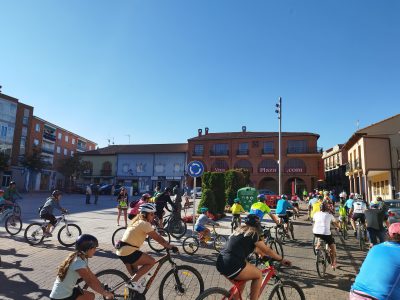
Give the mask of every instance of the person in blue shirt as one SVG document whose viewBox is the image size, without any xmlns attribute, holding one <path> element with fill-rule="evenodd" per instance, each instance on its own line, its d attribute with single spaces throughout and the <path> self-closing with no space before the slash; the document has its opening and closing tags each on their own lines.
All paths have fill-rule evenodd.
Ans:
<svg viewBox="0 0 400 300">
<path fill-rule="evenodd" d="M 346 200 L 345 205 L 347 212 L 348 215 L 349 213 L 349 212 L 353 205 L 354 199 L 354 195 L 355 194 L 351 193 L 350 192 L 349 199 Z"/>
<path fill-rule="evenodd" d="M 354 283 L 351 288 L 349 300 L 376 299 L 395 300 L 400 299 L 400 223 L 393 223 L 389 228 L 389 241 L 374 246 L 369 252 L 361 267 L 360 271 L 356 278 Z"/>
<path fill-rule="evenodd" d="M 291 203 L 287 200 L 287 196 L 286 195 L 282 195 L 277 204 L 276 210 L 275 213 L 283 222 L 284 223 L 284 227 L 286 234 L 288 231 L 288 226 L 289 218 L 294 214 L 291 212 L 286 210 L 290 209 L 293 209 L 293 207 Z"/>
</svg>

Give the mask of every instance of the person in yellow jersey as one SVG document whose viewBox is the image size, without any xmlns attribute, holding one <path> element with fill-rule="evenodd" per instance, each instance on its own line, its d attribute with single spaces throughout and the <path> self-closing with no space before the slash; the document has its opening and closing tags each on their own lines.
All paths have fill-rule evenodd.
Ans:
<svg viewBox="0 0 400 300">
<path fill-rule="evenodd" d="M 265 204 L 265 195 L 263 194 L 259 194 L 257 197 L 258 202 L 254 203 L 251 207 L 249 213 L 249 214 L 253 214 L 258 216 L 261 222 L 265 214 L 268 214 L 271 219 L 277 224 L 279 224 L 279 220 L 276 215 L 272 214 L 271 211 L 271 210 L 267 204 Z"/>
<path fill-rule="evenodd" d="M 318 201 L 313 204 L 312 207 L 311 213 L 310 215 L 311 219 L 312 219 L 315 213 L 320 211 L 320 206 L 323 201 L 323 195 L 319 195 L 318 197 Z"/>
<path fill-rule="evenodd" d="M 234 227 L 234 219 L 237 218 L 238 218 L 238 224 L 240 227 L 241 223 L 241 219 L 240 215 L 241 213 L 245 213 L 245 211 L 242 206 L 239 198 L 235 198 L 234 201 L 234 203 L 231 208 L 232 216 L 232 221 L 231 223 L 232 229 L 236 229 L 232 227 Z"/>
</svg>

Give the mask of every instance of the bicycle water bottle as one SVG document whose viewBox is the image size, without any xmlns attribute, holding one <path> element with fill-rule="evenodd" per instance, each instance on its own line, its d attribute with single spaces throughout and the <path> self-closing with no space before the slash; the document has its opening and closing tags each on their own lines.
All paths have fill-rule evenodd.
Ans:
<svg viewBox="0 0 400 300">
<path fill-rule="evenodd" d="M 149 272 L 142 280 L 141 284 L 142 286 L 146 286 L 146 285 L 152 276 L 153 275 Z"/>
</svg>

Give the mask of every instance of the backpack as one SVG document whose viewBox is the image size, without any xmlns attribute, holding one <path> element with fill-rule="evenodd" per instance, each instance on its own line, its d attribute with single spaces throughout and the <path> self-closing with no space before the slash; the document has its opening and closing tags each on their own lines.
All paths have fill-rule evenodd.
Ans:
<svg viewBox="0 0 400 300">
<path fill-rule="evenodd" d="M 45 205 L 41 205 L 38 209 L 38 213 L 40 214 L 40 212 L 44 206 Z"/>
<path fill-rule="evenodd" d="M 141 199 L 136 199 L 138 200 L 132 200 L 134 201 L 130 202 L 129 206 L 130 208 L 134 208 L 140 200 Z"/>
</svg>

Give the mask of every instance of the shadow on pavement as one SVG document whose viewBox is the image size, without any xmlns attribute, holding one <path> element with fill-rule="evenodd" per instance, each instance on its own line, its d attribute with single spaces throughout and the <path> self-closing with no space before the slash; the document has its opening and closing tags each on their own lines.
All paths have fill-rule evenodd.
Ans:
<svg viewBox="0 0 400 300">
<path fill-rule="evenodd" d="M 39 295 L 35 299 L 43 299 L 43 297 L 46 297 L 45 299 L 49 299 L 47 297 L 50 294 L 50 291 L 45 289 L 40 289 L 39 285 L 28 279 L 24 274 L 20 273 L 15 274 L 7 278 L 3 272 L 0 272 L 0 280 L 3 284 L 0 285 L 0 296 L 4 296 L 11 299 L 27 300 L 33 299 L 27 295 L 34 293 Z"/>
</svg>

